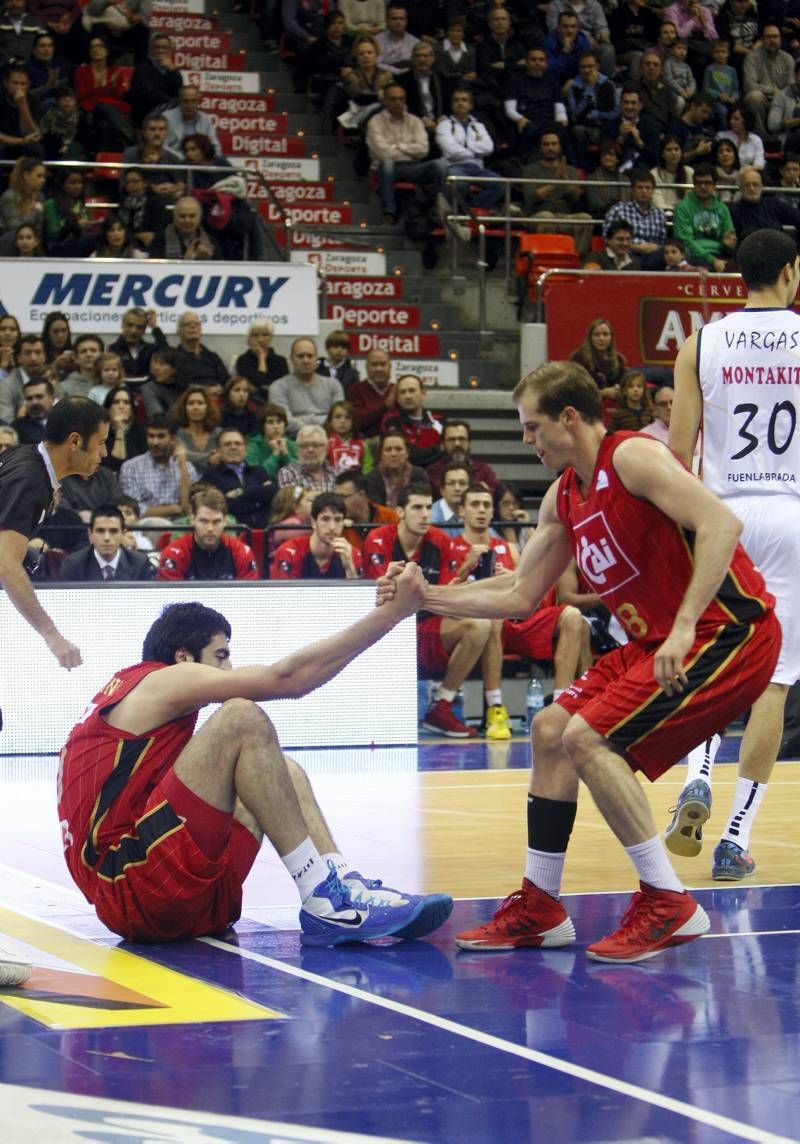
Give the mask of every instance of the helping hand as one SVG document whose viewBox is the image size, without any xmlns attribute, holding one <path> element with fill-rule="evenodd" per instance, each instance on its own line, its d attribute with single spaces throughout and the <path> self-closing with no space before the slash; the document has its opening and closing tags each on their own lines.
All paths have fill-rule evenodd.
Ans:
<svg viewBox="0 0 800 1144">
<path fill-rule="evenodd" d="M 412 561 L 407 563 L 396 580 L 396 593 L 394 602 L 396 606 L 400 607 L 406 616 L 414 615 L 424 604 L 427 584 L 421 570 L 417 564 Z"/>
<path fill-rule="evenodd" d="M 405 567 L 405 562 L 396 561 L 389 564 L 385 573 L 376 582 L 376 607 L 391 603 L 395 598 L 397 591 L 397 581 Z"/>
</svg>

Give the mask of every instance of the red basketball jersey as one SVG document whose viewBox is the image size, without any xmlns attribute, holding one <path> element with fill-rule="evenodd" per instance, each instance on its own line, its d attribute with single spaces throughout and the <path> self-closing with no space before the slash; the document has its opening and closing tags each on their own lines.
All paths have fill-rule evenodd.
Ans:
<svg viewBox="0 0 800 1144">
<path fill-rule="evenodd" d="M 441 584 L 449 583 L 457 578 L 457 573 L 472 548 L 472 544 L 461 534 L 451 539 L 446 571 L 442 574 Z M 510 571 L 514 571 L 514 563 L 507 542 L 499 538 L 488 536 L 486 542 L 491 550 L 495 552 L 496 565 L 504 568 Z M 468 581 L 476 578 L 471 574 L 467 577 Z"/>
<path fill-rule="evenodd" d="M 589 489 L 582 491 L 575 471 L 570 466 L 561 477 L 557 500 L 557 512 L 570 537 L 580 574 L 591 589 L 599 594 L 608 608 L 615 613 L 633 639 L 661 642 L 667 637 L 693 572 L 693 533 L 683 529 L 653 504 L 630 493 L 619 478 L 612 462 L 615 449 L 633 434 L 620 431 L 603 438 Z M 727 576 L 698 621 L 698 628 L 752 622 L 774 607 L 774 599 L 742 546 L 737 545 Z"/>
<path fill-rule="evenodd" d="M 192 735 L 197 717 L 196 711 L 156 728 L 140 737 L 110 726 L 104 717 L 106 712 L 125 697 L 147 675 L 167 665 L 157 662 L 146 662 L 118 671 L 94 698 L 72 731 L 61 753 L 58 786 L 58 809 L 67 864 L 75 881 L 85 893 L 97 875 L 113 879 L 117 874 L 115 858 L 105 875 L 103 865 L 110 848 L 141 814 L 153 789 L 174 762 Z"/>
</svg>

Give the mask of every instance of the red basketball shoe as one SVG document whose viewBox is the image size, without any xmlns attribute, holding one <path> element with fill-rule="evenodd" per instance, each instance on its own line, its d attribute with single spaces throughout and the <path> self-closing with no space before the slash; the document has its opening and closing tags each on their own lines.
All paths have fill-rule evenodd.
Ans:
<svg viewBox="0 0 800 1144">
<path fill-rule="evenodd" d="M 617 963 L 629 963 L 651 958 L 663 950 L 692 940 L 708 931 L 710 927 L 709 918 L 701 906 L 685 891 L 681 893 L 657 889 L 640 881 L 640 891 L 634 894 L 617 930 L 599 941 L 587 947 L 587 956 L 599 961 Z"/>
<path fill-rule="evenodd" d="M 448 737 L 459 738 L 471 738 L 477 735 L 477 729 L 467 725 L 459 719 L 453 710 L 452 702 L 444 699 L 437 699 L 430 705 L 421 724 L 424 729 L 442 734 Z"/>
<path fill-rule="evenodd" d="M 463 949 L 482 951 L 508 951 L 521 947 L 554 947 L 568 945 L 575 941 L 574 927 L 562 904 L 524 878 L 522 888 L 507 896 L 488 923 L 456 935 L 456 945 Z"/>
</svg>

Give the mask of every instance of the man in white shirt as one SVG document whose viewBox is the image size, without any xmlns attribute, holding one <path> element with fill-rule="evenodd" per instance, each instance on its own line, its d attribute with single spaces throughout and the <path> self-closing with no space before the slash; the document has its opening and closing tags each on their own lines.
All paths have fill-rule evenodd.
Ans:
<svg viewBox="0 0 800 1144">
<path fill-rule="evenodd" d="M 431 523 L 441 528 L 452 536 L 463 529 L 462 501 L 465 493 L 470 484 L 471 478 L 469 470 L 461 463 L 455 462 L 445 466 L 442 472 L 441 483 L 442 496 L 433 503 L 431 511 Z"/>
<path fill-rule="evenodd" d="M 421 119 L 406 110 L 406 91 L 398 84 L 389 84 L 383 91 L 383 110 L 372 116 L 367 124 L 366 141 L 371 158 L 378 169 L 379 188 L 386 222 L 393 223 L 398 220 L 394 182 L 401 180 L 429 187 L 434 196 L 441 196 L 446 168 L 445 159 L 428 159 L 429 143 L 425 127 Z"/>
<path fill-rule="evenodd" d="M 219 153 L 221 149 L 214 125 L 209 115 L 200 109 L 201 97 L 200 91 L 195 85 L 185 84 L 178 93 L 178 105 L 163 112 L 163 117 L 167 124 L 166 148 L 177 153 L 181 153 L 183 140 L 189 135 L 198 134 L 206 135 L 213 145 L 215 152 Z"/>
<path fill-rule="evenodd" d="M 652 423 L 640 431 L 645 434 L 651 436 L 665 444 L 669 443 L 669 427 L 674 394 L 672 386 L 665 385 L 657 389 L 654 395 L 654 405 L 655 419 Z"/>
<path fill-rule="evenodd" d="M 471 91 L 460 88 L 453 91 L 451 98 L 451 115 L 441 119 L 436 128 L 435 140 L 447 164 L 447 174 L 499 179 L 503 177 L 484 167 L 484 157 L 493 153 L 494 144 L 485 125 L 472 114 L 474 103 Z M 491 208 L 500 202 L 505 195 L 504 185 L 479 184 L 475 191 L 465 183 L 458 185 L 459 195 L 468 205 L 483 208 Z"/>
</svg>

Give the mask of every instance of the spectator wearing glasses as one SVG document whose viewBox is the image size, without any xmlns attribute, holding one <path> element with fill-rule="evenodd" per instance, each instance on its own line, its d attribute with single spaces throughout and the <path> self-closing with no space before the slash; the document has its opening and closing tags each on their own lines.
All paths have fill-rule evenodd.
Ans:
<svg viewBox="0 0 800 1144">
<path fill-rule="evenodd" d="M 233 514 L 238 524 L 253 528 L 263 528 L 267 525 L 271 505 L 277 486 L 262 466 L 248 464 L 246 460 L 246 443 L 244 435 L 237 428 L 222 428 L 219 433 L 218 444 L 219 462 L 213 465 L 208 465 L 203 472 L 203 480 L 216 488 L 225 496 L 228 512 Z"/>
<path fill-rule="evenodd" d="M 298 460 L 282 467 L 278 472 L 278 482 L 281 487 L 293 486 L 300 487 L 318 492 L 334 492 L 336 474 L 334 469 L 326 459 L 327 435 L 321 426 L 307 425 L 300 428 L 297 434 Z"/>
<path fill-rule="evenodd" d="M 653 411 L 656 418 L 640 431 L 668 445 L 669 439 L 669 427 L 674 395 L 674 388 L 669 385 L 663 385 L 656 390 L 653 399 Z"/>
<path fill-rule="evenodd" d="M 463 529 L 463 497 L 470 484 L 470 471 L 462 462 L 451 462 L 441 472 L 441 497 L 432 504 L 430 522 L 451 534 L 459 532 Z"/>
<path fill-rule="evenodd" d="M 675 235 L 685 243 L 688 261 L 693 265 L 704 266 L 718 272 L 723 272 L 729 267 L 736 249 L 737 239 L 729 209 L 716 194 L 716 178 L 711 164 L 701 163 L 695 167 L 693 175 L 693 190 L 677 203 L 674 214 L 673 225 Z"/>
<path fill-rule="evenodd" d="M 220 393 L 228 379 L 229 373 L 220 357 L 202 344 L 203 325 L 200 317 L 196 312 L 188 311 L 180 316 L 177 328 L 180 344 L 176 350 L 179 370 L 186 383 L 207 387 L 215 393 Z"/>
<path fill-rule="evenodd" d="M 129 95 L 134 123 L 140 128 L 147 113 L 174 105 L 183 84 L 183 80 L 180 70 L 174 66 L 174 45 L 169 35 L 156 33 L 150 37 L 148 57 L 136 64 L 131 84 Z"/>
</svg>

